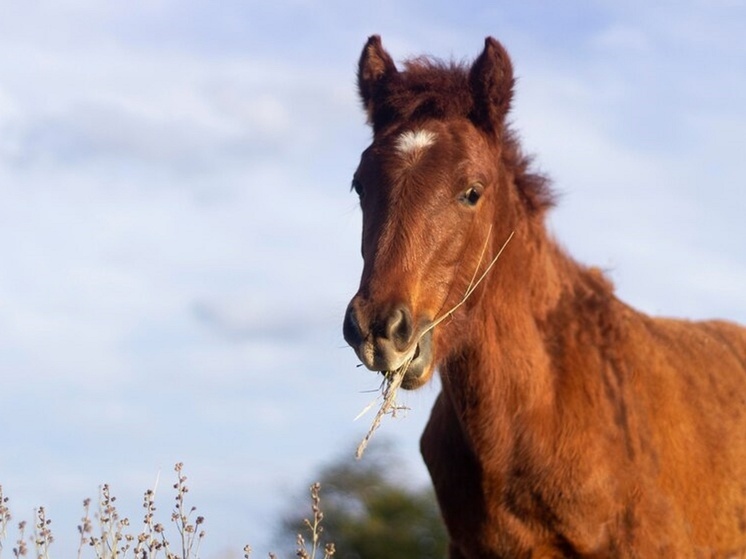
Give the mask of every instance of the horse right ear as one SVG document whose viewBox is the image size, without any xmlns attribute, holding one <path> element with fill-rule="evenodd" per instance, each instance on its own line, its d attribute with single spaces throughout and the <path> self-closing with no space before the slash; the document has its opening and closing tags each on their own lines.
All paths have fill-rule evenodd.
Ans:
<svg viewBox="0 0 746 559">
<path fill-rule="evenodd" d="M 374 109 L 383 85 L 391 77 L 398 73 L 392 58 L 383 48 L 380 36 L 374 34 L 367 41 L 360 58 L 358 72 L 358 90 L 367 113 L 369 122 L 373 123 Z"/>
</svg>

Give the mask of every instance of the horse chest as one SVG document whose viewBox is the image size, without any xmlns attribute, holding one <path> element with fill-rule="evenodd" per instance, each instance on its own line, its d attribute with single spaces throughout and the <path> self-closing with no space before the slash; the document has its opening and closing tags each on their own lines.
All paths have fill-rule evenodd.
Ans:
<svg viewBox="0 0 746 559">
<path fill-rule="evenodd" d="M 430 471 L 446 521 L 453 538 L 472 550 L 465 557 L 517 557 L 547 549 L 547 556 L 602 553 L 609 545 L 609 521 L 614 515 L 615 484 L 604 465 L 585 462 L 574 464 L 569 460 L 554 458 L 524 440 L 517 444 L 506 439 L 489 449 L 476 448 L 459 424 L 450 406 L 439 401 L 422 439 L 423 455 Z"/>
<path fill-rule="evenodd" d="M 587 554 L 600 553 L 608 549 L 610 542 L 609 528 L 615 511 L 613 486 L 600 465 L 598 471 L 591 473 L 571 467 L 566 463 L 555 464 L 539 461 L 525 463 L 513 464 L 509 472 L 494 474 L 494 480 L 485 479 L 487 485 L 496 484 L 501 494 L 494 499 L 495 509 L 491 513 L 498 518 L 502 515 L 511 517 L 513 524 L 521 525 L 521 530 L 511 532 L 507 529 L 503 538 L 509 542 L 518 535 L 517 541 L 521 541 L 521 532 L 525 530 L 536 548 L 547 546 L 567 554 Z"/>
</svg>

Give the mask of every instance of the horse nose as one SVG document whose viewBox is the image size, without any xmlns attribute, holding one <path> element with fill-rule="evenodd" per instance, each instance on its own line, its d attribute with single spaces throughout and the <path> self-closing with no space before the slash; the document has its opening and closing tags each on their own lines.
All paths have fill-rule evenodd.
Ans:
<svg viewBox="0 0 746 559">
<path fill-rule="evenodd" d="M 415 334 L 415 329 L 411 311 L 404 305 L 396 305 L 387 312 L 371 316 L 357 308 L 353 301 L 348 307 L 343 321 L 343 334 L 346 341 L 356 352 L 360 359 L 367 368 L 378 371 L 396 369 L 406 357 L 406 353 L 412 350 Z"/>
</svg>

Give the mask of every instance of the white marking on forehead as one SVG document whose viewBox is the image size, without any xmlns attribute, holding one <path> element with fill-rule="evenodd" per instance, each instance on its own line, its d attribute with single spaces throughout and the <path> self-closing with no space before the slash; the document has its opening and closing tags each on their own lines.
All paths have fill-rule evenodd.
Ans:
<svg viewBox="0 0 746 559">
<path fill-rule="evenodd" d="M 397 150 L 401 155 L 415 154 L 433 145 L 437 137 L 435 133 L 425 130 L 417 130 L 415 131 L 405 131 L 397 138 L 396 145 Z"/>
</svg>

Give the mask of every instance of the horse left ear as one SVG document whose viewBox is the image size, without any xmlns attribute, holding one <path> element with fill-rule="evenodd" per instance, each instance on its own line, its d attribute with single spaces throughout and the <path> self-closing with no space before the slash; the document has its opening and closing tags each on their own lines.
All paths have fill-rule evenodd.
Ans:
<svg viewBox="0 0 746 559">
<path fill-rule="evenodd" d="M 506 115 L 509 110 L 513 92 L 514 80 L 512 64 L 508 53 L 498 41 L 491 37 L 486 37 L 484 50 L 474 63 L 470 71 L 469 79 L 474 105 L 472 120 L 478 125 L 488 130 L 497 131 L 502 125 Z"/>
<path fill-rule="evenodd" d="M 380 36 L 373 34 L 368 40 L 364 48 L 359 61 L 358 76 L 358 89 L 370 122 L 373 121 L 375 103 L 383 85 L 390 78 L 398 73 L 394 62 L 390 55 L 383 48 Z"/>
</svg>

